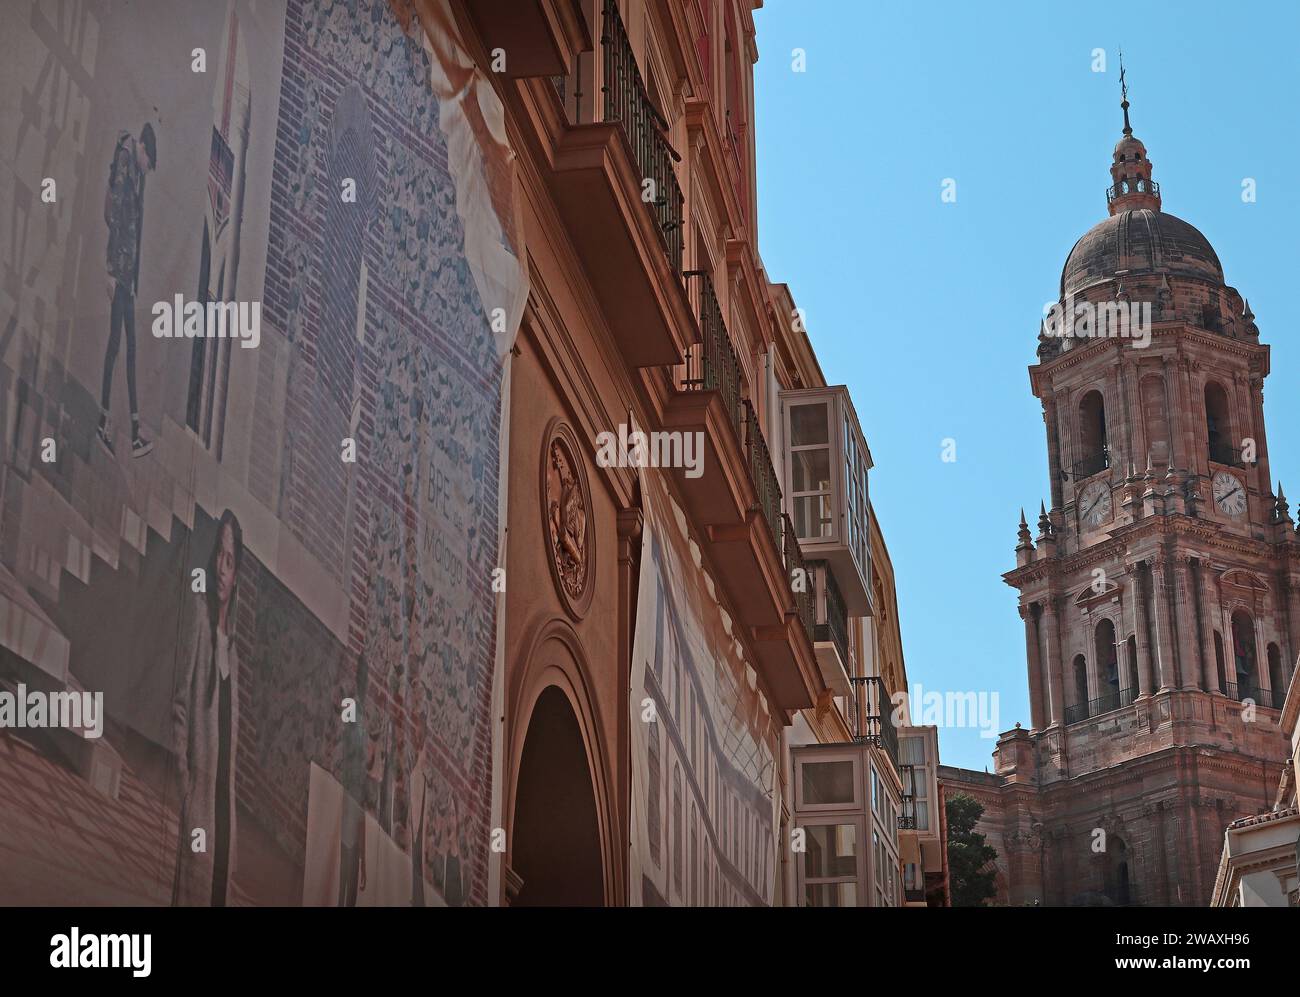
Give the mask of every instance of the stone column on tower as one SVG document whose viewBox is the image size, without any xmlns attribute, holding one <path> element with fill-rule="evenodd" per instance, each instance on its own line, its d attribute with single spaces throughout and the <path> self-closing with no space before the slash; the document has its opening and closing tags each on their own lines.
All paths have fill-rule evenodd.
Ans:
<svg viewBox="0 0 1300 997">
<path fill-rule="evenodd" d="M 1059 509 L 1063 506 L 1061 457 L 1059 443 L 1056 404 L 1053 396 L 1046 396 L 1042 401 L 1048 448 L 1051 497 L 1054 509 Z"/>
<path fill-rule="evenodd" d="M 1285 664 L 1288 678 L 1294 668 L 1297 656 L 1300 656 L 1300 579 L 1288 571 L 1284 576 L 1286 588 L 1284 595 L 1287 600 L 1289 652 Z"/>
<path fill-rule="evenodd" d="M 1152 658 L 1149 638 L 1150 624 L 1148 609 L 1148 588 L 1144 561 L 1135 561 L 1128 567 L 1133 579 L 1134 598 L 1135 606 L 1136 640 L 1138 659 L 1139 696 L 1148 698 L 1153 692 L 1152 669 Z"/>
<path fill-rule="evenodd" d="M 1156 646 L 1154 655 L 1159 692 L 1165 692 L 1178 687 L 1174 632 L 1171 618 L 1172 606 L 1172 565 L 1168 557 L 1162 554 L 1158 554 L 1151 559 L 1152 609 L 1154 617 Z"/>
<path fill-rule="evenodd" d="M 1175 606 L 1177 618 L 1177 645 L 1179 660 L 1180 688 L 1193 689 L 1198 687 L 1201 670 L 1199 643 L 1197 637 L 1197 620 L 1194 590 L 1192 586 L 1190 566 L 1191 556 L 1187 553 L 1179 550 L 1172 559 L 1175 576 Z"/>
<path fill-rule="evenodd" d="M 1208 559 L 1201 557 L 1195 563 L 1194 578 L 1199 610 L 1201 647 L 1202 651 L 1202 687 L 1208 692 L 1215 694 L 1221 693 L 1218 677 L 1217 658 L 1214 643 L 1214 621 L 1216 617 L 1216 608 L 1213 604 L 1211 588 L 1213 584 Z"/>
<path fill-rule="evenodd" d="M 1252 436 L 1255 442 L 1258 474 L 1257 482 L 1263 482 L 1263 490 L 1267 491 L 1272 482 L 1265 436 L 1263 406 L 1263 379 L 1257 375 L 1249 378 L 1249 395 L 1251 407 Z"/>
<path fill-rule="evenodd" d="M 1268 635 L 1265 629 L 1263 614 L 1257 612 L 1253 614 L 1255 622 L 1256 662 L 1255 688 L 1263 694 L 1255 698 L 1266 705 L 1271 705 L 1271 681 L 1269 673 L 1267 649 L 1268 641 Z"/>
<path fill-rule="evenodd" d="M 1050 596 L 1042 602 L 1044 626 L 1046 638 L 1046 668 L 1048 679 L 1050 720 L 1051 725 L 1060 725 L 1063 721 L 1064 709 L 1062 668 L 1060 644 L 1059 615 L 1059 600 L 1054 596 Z"/>
<path fill-rule="evenodd" d="M 1025 630 L 1031 716 L 1031 725 L 1034 730 L 1042 730 L 1046 725 L 1043 698 L 1043 679 L 1040 652 L 1040 641 L 1038 623 L 1034 610 L 1035 604 L 1020 606 L 1020 614 L 1025 624 Z"/>
<path fill-rule="evenodd" d="M 1176 366 L 1176 379 L 1177 411 L 1182 413 L 1180 430 L 1181 440 L 1181 460 L 1178 466 L 1189 473 L 1193 473 L 1197 455 L 1204 445 L 1197 446 L 1195 441 L 1200 434 L 1198 413 L 1203 406 L 1195 403 L 1191 385 L 1192 361 L 1186 357 L 1181 357 Z"/>
</svg>

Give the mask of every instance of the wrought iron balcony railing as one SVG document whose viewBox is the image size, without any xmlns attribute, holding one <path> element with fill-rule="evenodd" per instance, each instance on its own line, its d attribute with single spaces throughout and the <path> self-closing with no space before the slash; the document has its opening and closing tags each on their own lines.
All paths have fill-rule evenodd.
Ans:
<svg viewBox="0 0 1300 997">
<path fill-rule="evenodd" d="M 900 764 L 898 769 L 903 788 L 900 811 L 897 821 L 899 830 L 915 830 L 917 826 L 915 781 L 916 777 L 915 766 L 911 764 Z"/>
<path fill-rule="evenodd" d="M 1246 467 L 1238 450 L 1230 443 L 1211 441 L 1208 445 L 1208 455 L 1210 460 L 1217 463 L 1237 467 Z"/>
<path fill-rule="evenodd" d="M 827 561 L 809 561 L 810 568 L 814 569 L 820 588 L 820 603 L 823 609 L 818 615 L 822 620 L 815 625 L 814 639 L 819 642 L 826 641 L 834 644 L 846 669 L 849 667 L 849 638 L 847 609 L 839 586 Z"/>
<path fill-rule="evenodd" d="M 1108 448 L 1103 448 L 1102 450 L 1087 456 L 1073 465 L 1071 471 L 1071 477 L 1076 481 L 1090 476 L 1110 467 L 1110 460 Z"/>
<path fill-rule="evenodd" d="M 1226 683 L 1223 691 L 1228 698 L 1238 702 L 1252 701 L 1258 705 L 1273 709 L 1281 709 L 1285 696 L 1285 690 L 1274 690 L 1264 689 L 1251 684 Z"/>
<path fill-rule="evenodd" d="M 782 492 L 761 427 L 761 422 L 751 402 L 741 396 L 741 378 L 740 367 L 710 275 L 705 271 L 686 271 L 685 276 L 698 280 L 696 295 L 700 340 L 687 350 L 682 388 L 688 391 L 717 391 L 742 447 L 757 502 L 789 577 L 796 567 L 807 571 L 793 526 L 783 514 Z M 814 631 L 815 611 L 811 592 L 805 587 L 803 592 L 794 592 L 798 611 L 810 640 Z"/>
<path fill-rule="evenodd" d="M 1067 707 L 1065 713 L 1065 724 L 1071 724 L 1128 706 L 1134 701 L 1136 694 L 1134 689 L 1118 689 L 1107 693 L 1103 696 Z"/>
<path fill-rule="evenodd" d="M 719 392 L 738 439 L 743 439 L 744 431 L 740 392 L 740 367 L 721 310 L 711 278 L 708 271 L 686 271 L 687 276 L 698 280 L 698 313 L 701 341 L 689 348 L 686 358 L 686 375 L 682 383 L 687 390 L 715 390 Z"/>
<path fill-rule="evenodd" d="M 644 181 L 651 181 L 650 201 L 667 254 L 675 272 L 682 270 L 683 242 L 683 196 L 673 164 L 681 158 L 672 148 L 666 136 L 669 126 L 651 101 L 637 64 L 634 53 L 614 0 L 604 0 L 601 42 L 604 67 L 604 120 L 622 123 Z"/>
<path fill-rule="evenodd" d="M 782 492 L 761 427 L 756 410 L 748 399 L 742 399 L 744 419 L 746 456 L 759 507 L 770 529 L 774 543 L 782 536 Z"/>
<path fill-rule="evenodd" d="M 1106 194 L 1108 204 L 1118 197 L 1136 193 L 1145 193 L 1160 197 L 1160 187 L 1158 182 L 1141 178 L 1120 181 L 1107 189 Z"/>
<path fill-rule="evenodd" d="M 805 563 L 793 525 L 788 516 L 781 514 L 784 562 L 788 579 L 803 579 L 803 584 L 792 587 L 797 612 L 800 618 L 807 636 L 811 639 L 815 631 L 815 615 L 814 594 L 809 585 L 809 565 Z"/>
<path fill-rule="evenodd" d="M 892 703 L 882 678 L 873 676 L 851 678 L 854 693 L 850 728 L 855 742 L 873 744 L 885 751 L 896 770 L 899 766 L 898 733 L 892 721 Z"/>
</svg>

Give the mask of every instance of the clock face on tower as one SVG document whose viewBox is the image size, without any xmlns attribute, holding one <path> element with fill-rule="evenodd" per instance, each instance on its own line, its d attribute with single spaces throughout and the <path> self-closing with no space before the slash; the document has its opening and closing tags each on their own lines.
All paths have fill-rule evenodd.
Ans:
<svg viewBox="0 0 1300 997">
<path fill-rule="evenodd" d="M 1246 511 L 1246 497 L 1243 484 L 1236 476 L 1227 471 L 1221 470 L 1215 473 L 1212 483 L 1213 495 L 1216 504 L 1220 511 L 1229 516 L 1238 517 Z"/>
<path fill-rule="evenodd" d="M 1091 483 L 1083 490 L 1079 501 L 1080 519 L 1085 528 L 1095 529 L 1110 518 L 1112 505 L 1110 487 L 1106 481 L 1099 480 Z"/>
</svg>

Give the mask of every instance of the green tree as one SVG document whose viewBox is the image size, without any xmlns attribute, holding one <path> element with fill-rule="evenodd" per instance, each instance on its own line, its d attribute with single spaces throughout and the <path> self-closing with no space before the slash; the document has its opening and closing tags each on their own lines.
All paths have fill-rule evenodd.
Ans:
<svg viewBox="0 0 1300 997">
<path fill-rule="evenodd" d="M 946 809 L 950 890 L 952 907 L 981 907 L 996 894 L 994 861 L 998 852 L 986 843 L 984 835 L 973 830 L 984 811 L 983 806 L 970 795 L 957 794 L 947 798 Z"/>
</svg>

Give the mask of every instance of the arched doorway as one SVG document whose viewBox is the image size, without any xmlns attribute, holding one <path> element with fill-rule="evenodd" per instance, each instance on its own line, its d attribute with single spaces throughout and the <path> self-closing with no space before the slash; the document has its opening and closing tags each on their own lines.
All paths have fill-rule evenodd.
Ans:
<svg viewBox="0 0 1300 997">
<path fill-rule="evenodd" d="M 513 902 L 514 906 L 600 906 L 605 903 L 602 852 L 593 780 L 580 725 L 566 694 L 554 684 L 544 689 L 533 707 L 522 752 L 516 791 L 510 868 L 523 882 Z"/>
</svg>

